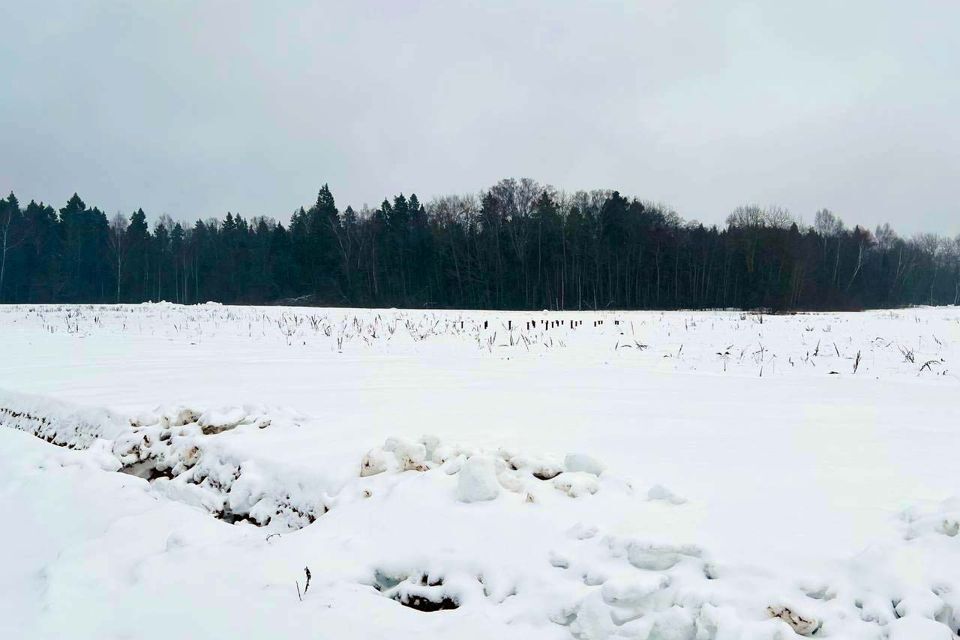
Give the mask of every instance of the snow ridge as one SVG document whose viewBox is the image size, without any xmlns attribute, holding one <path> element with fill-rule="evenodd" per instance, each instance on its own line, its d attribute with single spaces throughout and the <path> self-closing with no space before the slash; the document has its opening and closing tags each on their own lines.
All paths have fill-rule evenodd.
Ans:
<svg viewBox="0 0 960 640">
<path fill-rule="evenodd" d="M 24 431 L 53 444 L 73 449 L 87 449 L 98 439 L 115 437 L 123 430 L 124 422 L 118 415 L 104 409 L 94 408 L 85 408 L 45 397 L 11 392 L 0 389 L 0 425 Z"/>
</svg>

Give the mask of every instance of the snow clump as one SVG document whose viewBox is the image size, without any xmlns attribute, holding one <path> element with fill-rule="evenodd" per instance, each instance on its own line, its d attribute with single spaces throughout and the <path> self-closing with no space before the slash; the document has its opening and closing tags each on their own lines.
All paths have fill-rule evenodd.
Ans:
<svg viewBox="0 0 960 640">
<path fill-rule="evenodd" d="M 458 477 L 457 490 L 457 499 L 462 502 L 469 503 L 492 500 L 499 495 L 500 486 L 497 479 L 495 465 L 492 458 L 485 456 L 475 456 L 468 459 L 461 469 Z"/>
</svg>

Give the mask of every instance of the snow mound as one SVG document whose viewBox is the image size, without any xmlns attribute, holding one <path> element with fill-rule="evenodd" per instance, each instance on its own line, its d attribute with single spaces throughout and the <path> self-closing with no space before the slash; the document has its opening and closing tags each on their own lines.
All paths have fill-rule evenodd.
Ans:
<svg viewBox="0 0 960 640">
<path fill-rule="evenodd" d="M 328 509 L 327 490 L 331 487 L 321 479 L 305 483 L 298 473 L 287 473 L 264 464 L 249 446 L 238 446 L 234 439 L 245 438 L 256 440 L 265 429 L 288 430 L 296 427 L 295 415 L 250 405 L 203 410 L 179 406 L 158 409 L 130 420 L 130 428 L 113 441 L 111 449 L 120 464 L 120 471 L 141 477 L 152 483 L 155 489 L 170 498 L 199 507 L 228 522 L 244 521 L 260 526 L 272 525 L 280 529 L 297 529 L 312 523 Z"/>
</svg>

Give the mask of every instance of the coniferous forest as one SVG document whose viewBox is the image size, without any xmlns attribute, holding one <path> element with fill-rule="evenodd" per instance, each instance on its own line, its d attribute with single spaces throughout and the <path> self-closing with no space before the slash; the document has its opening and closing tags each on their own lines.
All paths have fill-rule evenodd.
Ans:
<svg viewBox="0 0 960 640">
<path fill-rule="evenodd" d="M 767 308 L 777 310 L 855 309 L 960 302 L 960 241 L 927 234 L 902 239 L 888 224 L 872 230 L 848 225 L 828 210 L 817 211 L 809 227 L 778 207 L 740 206 L 721 227 L 685 221 L 668 208 L 603 190 L 565 194 L 527 179 L 506 179 L 478 195 L 438 197 L 424 204 L 414 195 L 398 195 L 374 209 L 339 208 L 328 186 L 321 187 L 315 204 L 294 211 L 288 222 L 229 213 L 222 219 L 197 220 L 191 227 L 161 216 L 151 221 L 142 210 L 110 216 L 75 195 L 60 209 L 32 201 L 24 205 L 11 193 L 0 205 L 0 303 L 98 303 L 159 301 L 346 306 L 523 309 L 586 309 Z"/>
</svg>

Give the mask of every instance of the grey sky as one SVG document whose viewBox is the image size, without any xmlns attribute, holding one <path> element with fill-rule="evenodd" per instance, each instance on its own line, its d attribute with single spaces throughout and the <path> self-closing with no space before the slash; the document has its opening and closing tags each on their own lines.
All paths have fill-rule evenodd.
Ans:
<svg viewBox="0 0 960 640">
<path fill-rule="evenodd" d="M 294 207 L 312 202 L 321 182 L 329 182 L 340 205 L 377 204 L 384 196 L 415 191 L 423 200 L 440 193 L 479 191 L 502 177 L 527 176 L 566 190 L 607 187 L 674 206 L 683 216 L 713 224 L 742 202 L 777 203 L 811 223 L 815 209 L 828 206 L 850 223 L 890 222 L 902 232 L 960 233 L 960 3 L 923 1 L 769 2 L 408 2 L 62 2 L 4 2 L 0 14 L 0 190 L 61 205 L 73 191 L 110 213 L 143 207 L 154 220 L 161 212 L 186 220 L 233 212 L 286 219 Z"/>
</svg>

